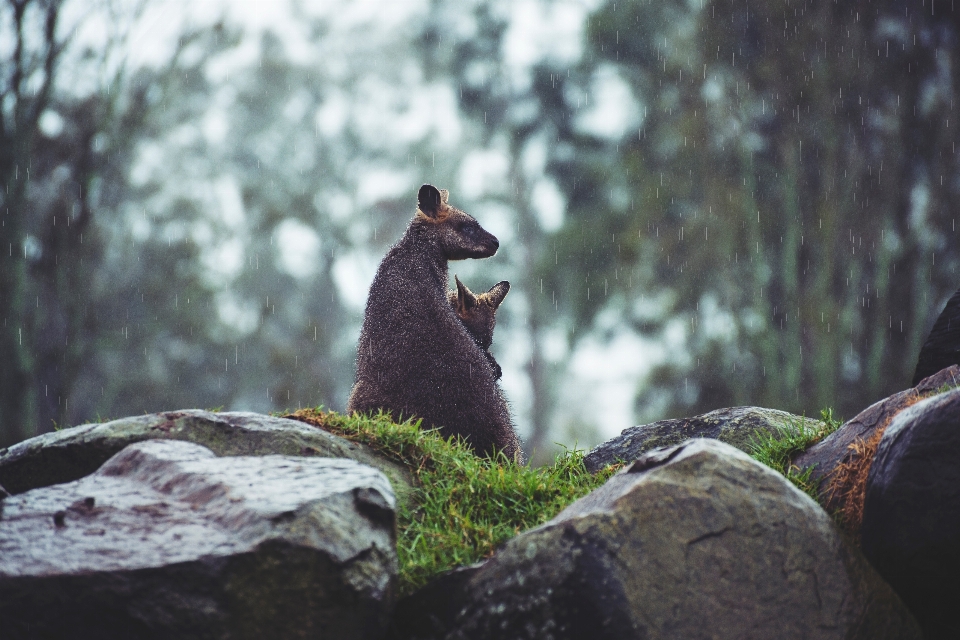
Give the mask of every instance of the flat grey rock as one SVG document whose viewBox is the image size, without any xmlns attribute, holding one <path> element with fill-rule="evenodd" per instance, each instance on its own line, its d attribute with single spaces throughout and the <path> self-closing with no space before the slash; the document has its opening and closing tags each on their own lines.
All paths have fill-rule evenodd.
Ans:
<svg viewBox="0 0 960 640">
<path fill-rule="evenodd" d="M 779 410 L 748 406 L 718 409 L 699 416 L 659 421 L 626 429 L 618 436 L 600 444 L 587 454 L 584 459 L 585 467 L 592 473 L 618 461 L 632 462 L 646 452 L 659 447 L 676 445 L 690 438 L 707 438 L 716 439 L 749 453 L 751 440 L 762 432 L 778 436 L 781 429 L 787 429 L 803 420 L 809 428 L 815 428 L 823 424 L 819 421 L 801 417 Z"/>
<path fill-rule="evenodd" d="M 8 497 L 0 503 L 0 617 L 5 628 L 3 638 L 74 637 L 119 638 L 269 637 L 290 638 L 311 635 L 344 638 L 382 637 L 392 604 L 397 568 L 395 549 L 395 498 L 389 480 L 377 469 L 346 459 L 269 456 L 217 457 L 203 446 L 179 441 L 146 441 L 129 446 L 94 473 L 78 481 L 40 488 Z"/>
<path fill-rule="evenodd" d="M 411 481 L 409 473 L 403 466 L 378 456 L 369 448 L 336 436 L 300 421 L 247 412 L 212 412 L 200 410 L 182 410 L 124 418 L 104 423 L 93 423 L 44 434 L 0 450 L 0 484 L 13 494 L 40 487 L 76 480 L 93 472 L 112 456 L 132 443 L 152 439 L 182 440 L 203 445 L 219 456 L 253 456 L 275 454 L 295 456 L 310 456 L 351 459 L 376 467 L 388 475 L 401 501 L 406 499 Z"/>
</svg>

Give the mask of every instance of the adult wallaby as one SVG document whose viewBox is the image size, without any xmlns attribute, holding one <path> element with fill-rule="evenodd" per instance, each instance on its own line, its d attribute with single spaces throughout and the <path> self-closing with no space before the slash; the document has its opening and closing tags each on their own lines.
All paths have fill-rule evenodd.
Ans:
<svg viewBox="0 0 960 640">
<path fill-rule="evenodd" d="M 494 379 L 499 380 L 502 376 L 502 370 L 489 350 L 496 321 L 496 311 L 511 287 L 508 281 L 502 281 L 493 286 L 487 293 L 475 294 L 467 287 L 461 283 L 455 274 L 456 290 L 447 292 L 448 301 L 471 337 L 484 353 L 494 372 Z"/>
<path fill-rule="evenodd" d="M 508 407 L 496 383 L 491 365 L 456 315 L 447 298 L 448 260 L 492 257 L 500 243 L 471 216 L 449 205 L 447 191 L 423 184 L 418 193 L 418 210 L 400 240 L 390 248 L 380 265 L 370 289 L 358 346 L 356 382 L 347 405 L 347 411 L 370 412 L 382 409 L 391 412 L 395 418 L 417 416 L 425 428 L 439 428 L 443 436 L 460 435 L 479 454 L 492 455 L 502 450 L 509 459 L 521 461 L 521 445 L 511 423 Z"/>
</svg>

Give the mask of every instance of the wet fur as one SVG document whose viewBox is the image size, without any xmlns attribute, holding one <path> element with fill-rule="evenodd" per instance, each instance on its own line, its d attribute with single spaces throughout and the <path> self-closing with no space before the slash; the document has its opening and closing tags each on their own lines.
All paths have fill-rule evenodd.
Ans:
<svg viewBox="0 0 960 640">
<path fill-rule="evenodd" d="M 475 294 L 455 276 L 456 290 L 446 292 L 448 301 L 469 334 L 484 353 L 494 372 L 494 379 L 499 380 L 502 376 L 502 370 L 489 349 L 492 343 L 492 337 L 496 320 L 496 312 L 510 288 L 509 282 L 505 281 L 495 284 L 487 293 Z"/>
<path fill-rule="evenodd" d="M 449 303 L 446 291 L 449 260 L 490 257 L 500 244 L 469 215 L 447 204 L 447 194 L 425 184 L 418 194 L 419 209 L 401 239 L 390 248 L 379 267 L 370 290 L 358 347 L 356 380 L 346 410 L 369 413 L 383 408 L 397 419 L 415 416 L 423 419 L 423 428 L 439 428 L 443 436 L 460 435 L 480 454 L 492 455 L 501 450 L 511 459 L 521 461 L 520 442 L 512 426 L 509 411 L 484 351 L 475 343 Z"/>
</svg>

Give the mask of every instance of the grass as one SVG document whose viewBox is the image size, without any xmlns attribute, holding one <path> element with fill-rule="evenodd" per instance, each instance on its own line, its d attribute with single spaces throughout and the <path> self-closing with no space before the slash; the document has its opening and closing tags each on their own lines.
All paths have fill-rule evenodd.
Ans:
<svg viewBox="0 0 960 640">
<path fill-rule="evenodd" d="M 935 390 L 922 396 L 923 398 L 930 397 L 937 395 L 960 388 L 960 383 L 948 383 L 942 385 Z"/>
<path fill-rule="evenodd" d="M 409 594 L 443 571 L 459 566 L 468 565 L 490 556 L 499 545 L 523 531 L 544 523 L 572 502 L 603 484 L 620 466 L 612 466 L 593 476 L 583 466 L 583 452 L 575 449 L 563 452 L 550 467 L 533 468 L 518 465 L 501 456 L 494 460 L 476 456 L 461 441 L 443 439 L 437 432 L 419 429 L 419 422 L 406 421 L 398 424 L 382 413 L 371 416 L 345 416 L 319 408 L 299 410 L 291 416 L 314 424 L 344 438 L 368 445 L 383 455 L 405 464 L 415 478 L 414 505 L 400 505 L 398 513 L 398 552 L 400 568 L 399 583 L 401 595 Z"/>
<path fill-rule="evenodd" d="M 812 479 L 813 467 L 802 470 L 791 464 L 792 458 L 837 430 L 842 425 L 842 420 L 834 419 L 832 407 L 821 410 L 822 426 L 815 423 L 809 423 L 804 416 L 781 427 L 778 434 L 762 432 L 751 438 L 751 457 L 779 472 L 810 497 L 818 501 L 819 482 Z"/>
<path fill-rule="evenodd" d="M 821 410 L 822 426 L 808 425 L 805 417 L 785 425 L 778 434 L 760 433 L 751 440 L 751 456 L 782 474 L 800 489 L 819 502 L 820 481 L 811 480 L 812 467 L 802 471 L 791 463 L 792 458 L 837 430 L 843 421 L 834 418 L 832 407 Z M 851 463 L 842 464 L 834 473 L 833 482 L 835 486 L 855 485 L 852 489 L 848 487 L 844 492 L 859 491 L 860 503 L 845 501 L 853 511 L 834 514 L 840 523 L 856 522 L 858 528 L 859 518 L 862 513 L 862 495 L 866 474 L 886 425 L 882 427 L 870 442 L 857 441 L 851 445 L 855 454 Z M 932 391 L 918 395 L 916 401 L 960 388 L 960 384 L 947 383 Z"/>
</svg>

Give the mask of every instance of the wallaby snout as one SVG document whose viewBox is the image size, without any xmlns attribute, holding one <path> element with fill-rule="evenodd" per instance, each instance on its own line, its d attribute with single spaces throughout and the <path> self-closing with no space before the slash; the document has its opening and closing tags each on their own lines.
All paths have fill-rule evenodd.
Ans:
<svg viewBox="0 0 960 640">
<path fill-rule="evenodd" d="M 472 224 L 466 224 L 456 231 L 456 235 L 446 239 L 445 245 L 448 260 L 476 259 L 489 257 L 495 255 L 499 247 L 499 241 L 495 236 L 485 230 L 474 219 Z"/>
</svg>

